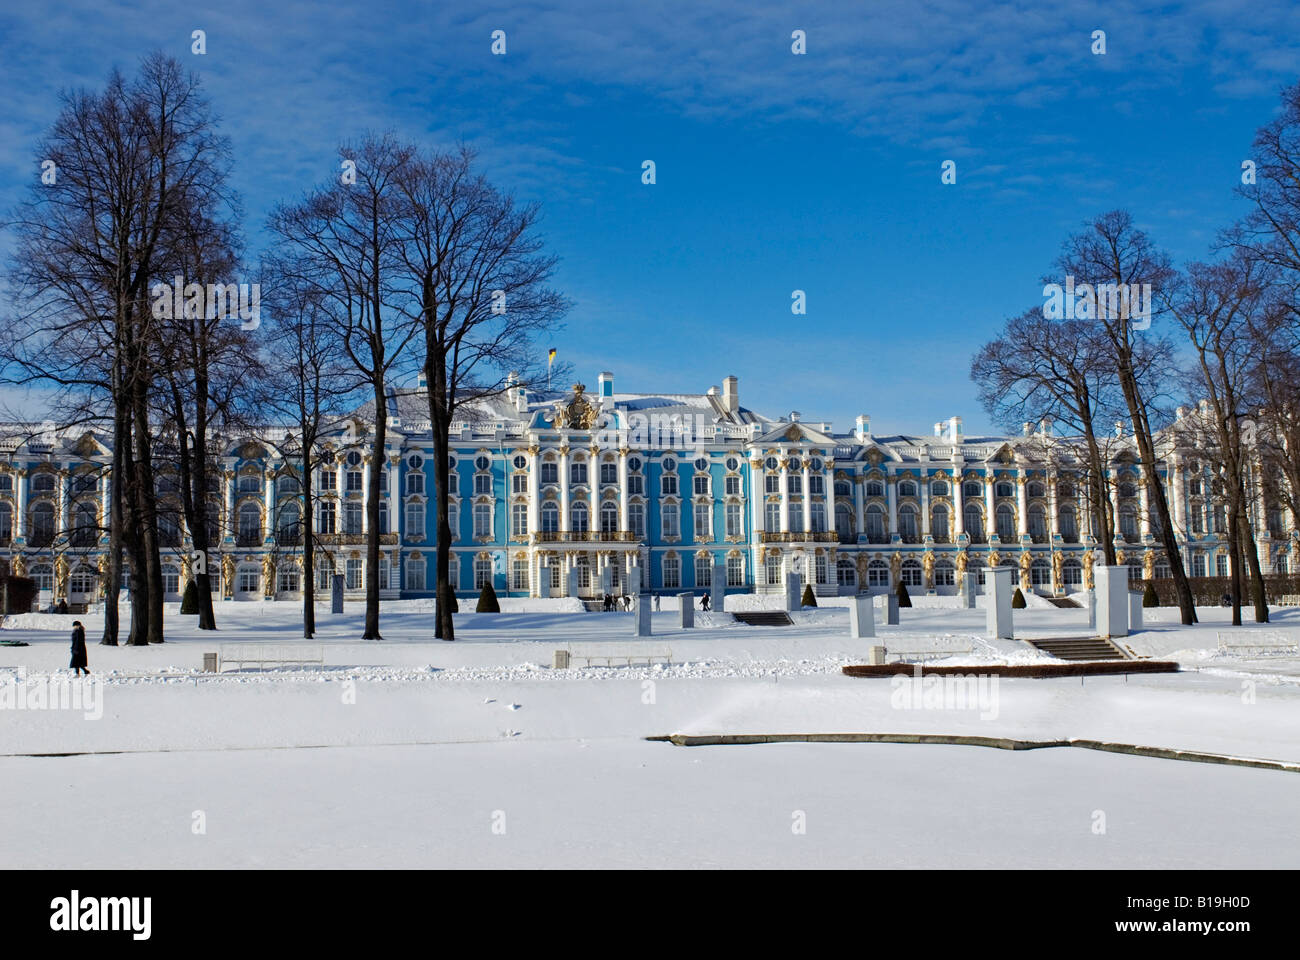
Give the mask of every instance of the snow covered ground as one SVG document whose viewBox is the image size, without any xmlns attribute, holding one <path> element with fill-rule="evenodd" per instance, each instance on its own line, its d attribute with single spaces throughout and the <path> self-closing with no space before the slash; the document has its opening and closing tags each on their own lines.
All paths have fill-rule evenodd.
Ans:
<svg viewBox="0 0 1300 960">
<path fill-rule="evenodd" d="M 362 609 L 317 615 L 326 667 L 201 674 L 202 654 L 230 641 L 302 642 L 294 604 L 221 604 L 215 636 L 168 609 L 168 643 L 144 648 L 89 646 L 101 710 L 0 709 L 0 814 L 13 828 L 0 837 L 0 863 L 18 867 L 641 866 L 1297 866 L 1299 774 L 1058 749 L 1017 752 L 939 745 L 787 744 L 682 748 L 642 738 L 673 733 L 933 732 L 1045 739 L 1080 737 L 1300 762 L 1300 664 L 1295 657 L 1235 658 L 1217 652 L 1228 611 L 1203 608 L 1201 625 L 1183 629 L 1172 610 L 1148 611 L 1147 629 L 1125 641 L 1137 655 L 1178 659 L 1187 671 L 1176 675 L 1000 681 L 991 704 L 902 702 L 890 680 L 849 679 L 840 666 L 865 660 L 865 642 L 847 638 L 847 611 L 836 605 L 801 612 L 793 628 L 745 627 L 720 614 L 697 615 L 698 630 L 681 632 L 674 609 L 653 615 L 655 638 L 633 640 L 630 614 L 566 612 L 567 601 L 531 601 L 498 615 L 459 614 L 457 643 L 433 642 L 430 604 L 404 600 L 383 605 L 383 642 L 360 642 Z M 1023 662 L 1046 657 L 1021 641 L 983 641 L 983 611 L 917 607 L 877 639 L 896 649 L 972 645 L 955 663 Z M 29 615 L 4 622 L 0 639 L 27 641 L 26 647 L 0 646 L 0 685 L 66 675 L 69 616 Z M 672 666 L 550 669 L 554 649 L 669 649 Z M 1028 636 L 1086 636 L 1085 610 L 1017 610 L 1017 630 Z M 1294 638 L 1300 633 L 1300 610 L 1278 610 L 1271 626 L 1239 628 Z M 92 642 L 103 625 L 83 614 Z"/>
</svg>

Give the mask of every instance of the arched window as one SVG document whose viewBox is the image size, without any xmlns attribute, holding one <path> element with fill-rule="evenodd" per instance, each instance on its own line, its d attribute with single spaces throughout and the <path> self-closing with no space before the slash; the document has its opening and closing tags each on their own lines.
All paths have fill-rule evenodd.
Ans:
<svg viewBox="0 0 1300 960">
<path fill-rule="evenodd" d="M 1046 558 L 1035 558 L 1031 565 L 1031 583 L 1034 588 L 1047 589 L 1051 588 L 1051 566 Z"/>
<path fill-rule="evenodd" d="M 511 509 L 511 536 L 515 539 L 521 539 L 527 536 L 528 530 L 528 505 L 524 503 L 515 503 Z"/>
<path fill-rule="evenodd" d="M 680 537 L 680 512 L 677 504 L 664 504 L 661 509 L 661 534 L 665 537 Z"/>
<path fill-rule="evenodd" d="M 423 503 L 417 502 L 408 502 L 405 507 L 405 527 L 406 535 L 413 538 L 422 538 L 426 536 L 425 523 L 425 508 Z M 451 529 L 453 539 L 457 539 L 458 533 L 454 522 Z M 457 520 L 458 516 L 449 513 L 449 520 Z"/>
<path fill-rule="evenodd" d="M 903 583 L 909 587 L 919 587 L 923 585 L 923 571 L 920 563 L 912 558 L 903 562 L 901 569 L 901 578 Z"/>
<path fill-rule="evenodd" d="M 836 569 L 837 586 L 851 588 L 856 586 L 857 582 L 856 566 L 850 558 L 845 556 L 840 556 L 837 560 Z"/>
<path fill-rule="evenodd" d="M 680 587 L 680 559 L 675 555 L 665 555 L 662 560 L 662 580 L 664 589 L 675 589 Z"/>
<path fill-rule="evenodd" d="M 1062 574 L 1065 585 L 1077 587 L 1082 584 L 1082 567 L 1080 561 L 1073 559 L 1065 560 L 1062 566 Z"/>
<path fill-rule="evenodd" d="M 883 510 L 877 505 L 873 505 L 866 510 L 865 518 L 867 538 L 869 543 L 886 543 L 884 517 Z"/>
<path fill-rule="evenodd" d="M 602 534 L 609 534 L 616 533 L 619 528 L 618 524 L 619 520 L 617 505 L 611 501 L 607 501 L 601 506 L 600 515 L 601 530 Z"/>
<path fill-rule="evenodd" d="M 973 543 L 986 543 L 982 512 L 977 504 L 968 504 L 963 508 L 964 528 L 965 532 Z"/>
<path fill-rule="evenodd" d="M 245 503 L 238 510 L 238 540 L 240 546 L 255 546 L 260 544 L 262 539 L 261 511 L 257 503 Z"/>
<path fill-rule="evenodd" d="M 276 537 L 277 541 L 280 545 L 296 545 L 301 543 L 302 536 L 301 521 L 301 509 L 298 503 L 294 502 L 286 505 L 279 513 L 279 526 Z"/>
<path fill-rule="evenodd" d="M 492 582 L 492 560 L 488 557 L 477 557 L 474 562 L 474 589 L 481 590 L 485 584 Z"/>
<path fill-rule="evenodd" d="M 328 500 L 320 502 L 319 509 L 318 532 L 323 535 L 331 535 L 335 533 L 337 528 L 337 510 L 336 505 L 333 501 Z"/>
<path fill-rule="evenodd" d="M 1011 497 L 1015 495 L 1013 485 L 1007 481 L 1000 481 L 995 484 L 995 496 L 1000 498 L 1003 497 Z"/>
<path fill-rule="evenodd" d="M 902 540 L 907 543 L 919 543 L 919 538 L 917 526 L 917 516 L 915 508 L 908 503 L 899 508 L 897 515 L 899 526 L 899 533 Z"/>
<path fill-rule="evenodd" d="M 473 506 L 473 517 L 474 537 L 479 538 L 488 538 L 493 536 L 493 504 L 481 503 Z"/>
<path fill-rule="evenodd" d="M 642 503 L 629 504 L 628 511 L 628 518 L 631 534 L 639 539 L 644 539 L 646 534 L 645 517 L 645 508 Z"/>
<path fill-rule="evenodd" d="M 765 569 L 765 577 L 767 585 L 775 585 L 781 583 L 781 559 L 779 554 L 773 553 L 769 553 L 765 559 L 764 565 Z"/>
<path fill-rule="evenodd" d="M 1014 512 L 1010 506 L 1005 504 L 998 507 L 995 514 L 997 535 L 1003 541 L 1015 539 L 1015 527 Z"/>
<path fill-rule="evenodd" d="M 931 483 L 930 491 L 932 496 L 944 496 L 948 495 L 949 489 L 947 482 L 942 480 L 936 480 Z"/>
<path fill-rule="evenodd" d="M 1133 542 L 1138 539 L 1137 513 L 1131 507 L 1123 507 L 1120 512 L 1120 533 L 1126 541 Z M 1215 508 L 1215 532 L 1222 532 L 1220 521 L 1221 506 Z"/>
<path fill-rule="evenodd" d="M 712 556 L 705 555 L 695 557 L 695 586 L 702 588 L 710 587 L 712 583 Z"/>
<path fill-rule="evenodd" d="M 0 502 L 0 545 L 7 545 L 11 541 L 13 533 L 13 513 L 10 504 L 6 502 Z"/>
<path fill-rule="evenodd" d="M 844 504 L 837 504 L 835 510 L 835 521 L 837 537 L 841 544 L 853 543 L 855 539 L 852 514 L 850 508 Z"/>
<path fill-rule="evenodd" d="M 1058 515 L 1058 520 L 1061 537 L 1065 543 L 1078 543 L 1079 535 L 1076 510 L 1072 505 L 1067 505 L 1060 508 Z"/>
<path fill-rule="evenodd" d="M 1032 540 L 1036 543 L 1046 542 L 1047 536 L 1046 512 L 1042 506 L 1036 504 L 1029 507 L 1027 515 L 1029 531 Z"/>
<path fill-rule="evenodd" d="M 74 529 L 72 533 L 72 545 L 77 546 L 93 546 L 98 538 L 98 515 L 96 506 L 88 501 L 77 505 L 74 518 Z M 180 539 L 179 527 L 174 514 L 166 512 L 160 514 L 158 520 L 160 542 L 164 546 L 174 547 L 179 545 Z"/>
<path fill-rule="evenodd" d="M 915 482 L 911 480 L 903 480 L 898 485 L 898 495 L 901 497 L 914 497 L 917 493 L 917 486 Z"/>
<path fill-rule="evenodd" d="M 812 531 L 816 533 L 822 533 L 827 531 L 827 520 L 825 503 L 821 502 L 815 502 L 810 505 L 811 527 Z"/>
<path fill-rule="evenodd" d="M 30 545 L 37 548 L 50 546 L 54 540 L 55 532 L 55 514 L 53 505 L 45 501 L 36 504 L 31 511 L 30 533 L 28 540 Z"/>
<path fill-rule="evenodd" d="M 882 482 L 877 479 L 872 479 L 867 481 L 865 488 L 865 496 L 870 497 L 884 497 L 884 487 Z"/>
<path fill-rule="evenodd" d="M 733 554 L 728 557 L 726 562 L 727 578 L 727 586 L 732 587 L 741 587 L 745 585 L 744 566 L 744 560 L 742 556 L 738 554 Z"/>
<path fill-rule="evenodd" d="M 765 505 L 764 515 L 765 519 L 765 531 L 771 533 L 779 532 L 780 528 L 780 502 L 769 501 Z"/>
<path fill-rule="evenodd" d="M 962 488 L 964 498 L 978 498 L 982 496 L 982 483 L 977 480 L 969 480 L 964 482 Z"/>
<path fill-rule="evenodd" d="M 934 584 L 936 587 L 945 586 L 955 586 L 955 569 L 952 563 L 946 560 L 940 560 L 934 564 Z"/>
<path fill-rule="evenodd" d="M 555 501 L 547 501 L 543 503 L 541 511 L 541 519 L 542 531 L 548 533 L 553 533 L 559 531 L 559 512 L 558 507 Z"/>
<path fill-rule="evenodd" d="M 949 520 L 949 512 L 947 507 L 943 505 L 937 505 L 932 509 L 931 534 L 936 543 L 950 543 Z"/>
<path fill-rule="evenodd" d="M 586 503 L 582 501 L 578 501 L 573 503 L 570 509 L 571 517 L 571 530 L 576 533 L 585 533 L 590 529 L 589 518 L 589 511 Z"/>
<path fill-rule="evenodd" d="M 869 587 L 888 587 L 890 582 L 890 576 L 888 564 L 884 561 L 880 559 L 874 559 L 869 564 L 867 570 Z"/>
</svg>

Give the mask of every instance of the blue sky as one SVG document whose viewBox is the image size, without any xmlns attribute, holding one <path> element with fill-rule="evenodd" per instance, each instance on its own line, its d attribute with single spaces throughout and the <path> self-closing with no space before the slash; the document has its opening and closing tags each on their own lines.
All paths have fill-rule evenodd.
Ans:
<svg viewBox="0 0 1300 960">
<path fill-rule="evenodd" d="M 55 115 L 59 88 L 100 85 L 114 64 L 128 71 L 151 49 L 171 52 L 198 71 L 235 151 L 234 185 L 244 197 L 249 247 L 260 249 L 267 211 L 338 171 L 338 142 L 375 129 L 446 147 L 461 139 L 478 148 L 483 169 L 497 184 L 544 206 L 547 246 L 562 259 L 556 281 L 576 304 L 553 343 L 588 385 L 609 368 L 620 390 L 700 391 L 738 375 L 742 403 L 773 415 L 795 410 L 848 431 L 857 412 L 871 414 L 875 433 L 927 432 L 936 420 L 960 414 L 970 434 L 991 428 L 968 378 L 969 356 L 1008 316 L 1042 301 L 1040 279 L 1065 235 L 1102 211 L 1123 206 L 1179 261 L 1207 256 L 1215 234 L 1243 211 L 1233 192 L 1256 129 L 1276 114 L 1279 88 L 1300 79 L 1300 5 L 1290 0 L 1215 0 L 1181 3 L 972 3 L 878 0 L 868 3 L 399 3 L 227 2 L 216 5 L 96 2 L 14 6 L 0 13 L 0 57 L 8 83 L 0 117 L 0 207 L 9 208 L 40 173 L 33 146 Z M 794 289 L 807 291 L 807 316 L 789 312 Z M 190 53 L 193 29 L 206 30 L 207 55 Z M 507 32 L 506 56 L 489 52 L 495 29 Z M 807 33 L 807 55 L 790 53 L 795 28 Z M 1106 55 L 1089 51 L 1095 29 L 1106 30 Z M 957 163 L 957 184 L 940 183 L 944 160 Z M 657 184 L 641 184 L 641 163 L 656 162 Z"/>
</svg>

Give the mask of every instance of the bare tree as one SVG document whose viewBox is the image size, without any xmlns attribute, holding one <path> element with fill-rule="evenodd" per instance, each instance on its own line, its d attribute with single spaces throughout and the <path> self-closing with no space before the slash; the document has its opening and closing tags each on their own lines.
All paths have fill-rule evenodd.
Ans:
<svg viewBox="0 0 1300 960">
<path fill-rule="evenodd" d="M 400 179 L 408 227 L 401 251 L 404 268 L 418 298 L 418 317 L 424 352 L 423 362 L 434 445 L 438 523 L 436 636 L 448 641 L 455 640 L 449 574 L 452 534 L 449 524 L 448 478 L 451 422 L 461 412 L 503 392 L 509 383 L 530 384 L 544 377 L 545 365 L 537 345 L 539 335 L 555 330 L 569 303 L 548 285 L 557 259 L 545 254 L 537 229 L 541 208 L 533 204 L 520 206 L 473 171 L 474 152 L 463 148 L 454 153 L 420 155 L 413 150 Z"/>
<path fill-rule="evenodd" d="M 1243 594 L 1243 557 L 1248 567 L 1253 590 L 1256 622 L 1268 622 L 1268 610 L 1255 538 L 1248 514 L 1249 465 L 1250 453 L 1246 440 L 1247 429 L 1254 434 L 1245 400 L 1253 359 L 1252 319 L 1263 307 L 1271 277 L 1265 265 L 1240 251 L 1224 263 L 1190 263 L 1184 279 L 1170 284 L 1163 295 L 1170 316 L 1186 331 L 1194 359 L 1198 387 L 1207 403 L 1207 447 L 1215 450 L 1225 488 L 1228 510 L 1228 533 L 1232 558 L 1232 598 L 1234 626 L 1241 623 L 1240 607 Z"/>
<path fill-rule="evenodd" d="M 1078 457 L 1084 465 L 1093 530 L 1102 531 L 1101 544 L 1109 565 L 1116 561 L 1114 542 L 1115 519 L 1110 509 L 1107 441 L 1098 427 L 1113 419 L 1115 401 L 1113 367 L 1101 350 L 1095 325 L 1089 320 L 1071 318 L 1047 319 L 1039 306 L 1007 321 L 999 336 L 979 349 L 971 364 L 971 378 L 979 388 L 980 401 L 994 419 L 1009 428 L 1023 421 L 1039 422 L 1048 417 L 1078 439 Z"/>
<path fill-rule="evenodd" d="M 157 53 L 145 58 L 133 82 L 114 70 L 102 92 L 79 91 L 63 94 L 61 112 L 36 154 L 51 163 L 52 180 L 34 187 L 31 199 L 13 218 L 18 240 L 12 275 L 20 308 L 7 329 L 7 363 L 30 379 L 91 389 L 111 411 L 114 453 L 104 643 L 116 644 L 119 631 L 118 599 L 124 547 L 131 553 L 132 644 L 163 641 L 161 566 L 158 549 L 149 410 L 156 331 L 148 297 L 172 230 L 198 200 L 224 191 L 228 149 L 217 135 L 198 82 L 173 59 Z"/>
<path fill-rule="evenodd" d="M 339 152 L 355 165 L 355 182 L 339 182 L 317 188 L 295 205 L 278 207 L 271 217 L 271 229 L 278 239 L 277 257 L 288 281 L 302 286 L 321 311 L 335 323 L 343 352 L 368 385 L 373 405 L 372 457 L 377 464 L 384 459 L 388 424 L 387 385 L 407 358 L 407 347 L 417 332 L 409 292 L 400 285 L 400 247 L 406 238 L 405 200 L 400 186 L 413 151 L 390 136 L 368 136 L 355 145 L 344 144 Z M 382 639 L 379 629 L 379 525 L 380 471 L 372 469 L 367 494 L 367 544 L 365 639 Z"/>
<path fill-rule="evenodd" d="M 1159 524 L 1161 540 L 1173 577 L 1183 624 L 1196 623 L 1195 607 L 1178 546 L 1165 489 L 1160 477 L 1150 414 L 1151 401 L 1158 387 L 1152 381 L 1165 371 L 1150 358 L 1168 356 L 1157 335 L 1147 328 L 1154 315 L 1138 323 L 1143 288 L 1162 290 L 1173 273 L 1166 255 L 1159 251 L 1143 231 L 1136 228 L 1128 212 L 1118 210 L 1099 215 L 1086 229 L 1068 238 L 1056 263 L 1062 275 L 1073 278 L 1079 298 L 1109 345 L 1110 357 L 1127 410 L 1152 505 Z M 1149 341 L 1144 349 L 1138 338 Z"/>
</svg>

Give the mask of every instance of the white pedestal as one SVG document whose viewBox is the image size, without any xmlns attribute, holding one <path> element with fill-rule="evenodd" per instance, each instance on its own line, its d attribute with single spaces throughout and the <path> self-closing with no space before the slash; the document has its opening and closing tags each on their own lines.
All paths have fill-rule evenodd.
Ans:
<svg viewBox="0 0 1300 960">
<path fill-rule="evenodd" d="M 1126 637 L 1129 632 L 1129 608 L 1128 567 L 1097 565 L 1094 569 L 1096 588 L 1096 631 L 1100 637 Z"/>
<path fill-rule="evenodd" d="M 683 628 L 693 628 L 694 624 L 694 596 L 690 593 L 683 593 L 678 595 L 680 610 L 680 626 Z"/>
<path fill-rule="evenodd" d="M 1014 593 L 1012 578 L 1013 570 L 1009 567 L 1003 567 L 986 569 L 986 594 L 987 604 L 986 633 L 989 638 L 1013 639 L 1013 629 L 1012 600 Z"/>
<path fill-rule="evenodd" d="M 850 635 L 852 639 L 870 638 L 875 636 L 874 611 L 872 598 L 868 596 L 858 596 L 851 599 L 849 606 L 850 624 Z"/>
</svg>

